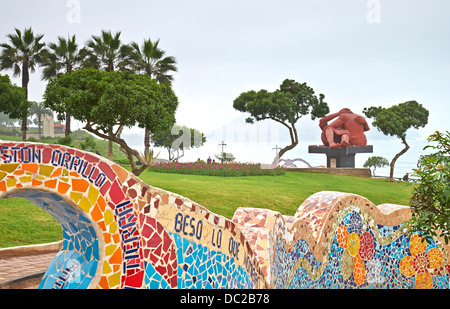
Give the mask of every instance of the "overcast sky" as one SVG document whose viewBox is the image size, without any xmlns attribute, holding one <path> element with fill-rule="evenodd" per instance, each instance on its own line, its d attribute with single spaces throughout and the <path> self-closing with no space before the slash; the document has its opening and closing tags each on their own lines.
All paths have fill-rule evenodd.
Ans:
<svg viewBox="0 0 450 309">
<path fill-rule="evenodd" d="M 450 0 L 279 0 L 275 1 L 257 0 L 221 1 L 207 0 L 124 1 L 106 0 L 2 0 L 0 7 L 0 42 L 7 42 L 6 35 L 16 28 L 23 29 L 31 26 L 35 33 L 44 34 L 44 42 L 55 42 L 58 36 L 75 35 L 81 46 L 93 35 L 99 35 L 101 30 L 122 31 L 121 38 L 124 43 L 149 39 L 160 39 L 160 47 L 177 59 L 178 73 L 174 74 L 175 79 L 173 87 L 179 99 L 179 106 L 176 117 L 179 124 L 194 127 L 204 132 L 215 129 L 242 115 L 232 108 L 233 100 L 243 91 L 266 89 L 272 92 L 287 78 L 306 83 L 314 89 L 316 94 L 323 93 L 332 113 L 347 106 L 357 113 L 370 106 L 389 106 L 414 99 L 430 110 L 429 123 L 423 133 L 430 134 L 436 130 L 450 130 L 448 106 L 450 92 Z M 31 75 L 29 87 L 29 100 L 40 101 L 46 85 L 41 79 L 41 70 Z M 13 78 L 14 82 L 20 85 L 20 78 Z M 12 75 L 8 70 L 0 73 Z"/>
</svg>

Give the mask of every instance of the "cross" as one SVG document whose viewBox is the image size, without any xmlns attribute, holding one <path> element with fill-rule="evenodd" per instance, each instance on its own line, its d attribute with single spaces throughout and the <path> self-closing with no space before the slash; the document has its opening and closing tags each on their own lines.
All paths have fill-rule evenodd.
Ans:
<svg viewBox="0 0 450 309">
<path fill-rule="evenodd" d="M 276 150 L 276 154 L 278 157 L 278 150 L 281 150 L 281 148 L 276 145 L 276 147 L 271 149 L 275 149 Z"/>
<path fill-rule="evenodd" d="M 221 146 L 222 146 L 221 161 L 223 164 L 224 151 L 223 147 L 227 145 L 223 142 L 225 141 L 222 141 L 222 143 L 218 145 Z"/>
</svg>

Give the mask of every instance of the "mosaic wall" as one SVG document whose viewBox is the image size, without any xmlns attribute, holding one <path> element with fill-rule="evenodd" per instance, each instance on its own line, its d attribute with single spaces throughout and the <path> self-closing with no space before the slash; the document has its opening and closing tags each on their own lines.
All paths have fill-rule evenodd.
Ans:
<svg viewBox="0 0 450 309">
<path fill-rule="evenodd" d="M 266 288 L 265 280 L 246 239 L 233 222 L 208 211 L 203 207 L 183 197 L 145 184 L 120 166 L 94 154 L 62 146 L 30 143 L 1 142 L 0 155 L 0 198 L 22 197 L 29 200 L 49 213 L 61 223 L 63 231 L 63 248 L 55 257 L 45 274 L 39 287 L 60 289 L 87 288 Z"/>
<path fill-rule="evenodd" d="M 275 288 L 338 288 L 342 289 L 365 288 L 413 289 L 432 288 L 440 289 L 449 287 L 449 273 L 448 248 L 436 239 L 432 244 L 428 244 L 417 234 L 410 237 L 403 224 L 410 218 L 410 207 L 388 204 L 376 206 L 366 199 L 356 195 L 336 192 L 320 192 L 308 198 L 299 208 L 291 224 L 287 223 L 278 215 L 274 233 L 270 249 L 270 262 L 271 270 L 270 285 Z"/>
<path fill-rule="evenodd" d="M 28 143 L 0 142 L 0 198 L 22 197 L 29 200 L 49 213 L 60 222 L 63 230 L 63 246 L 50 265 L 39 286 L 44 289 L 101 288 L 161 288 L 166 289 L 215 288 L 449 288 L 449 249 L 437 239 L 431 244 L 424 243 L 419 235 L 409 237 L 403 224 L 410 218 L 410 209 L 405 206 L 386 204 L 376 206 L 366 199 L 357 195 L 337 192 L 318 192 L 303 202 L 292 218 L 268 209 L 238 208 L 231 221 L 213 213 L 189 199 L 145 184 L 121 167 L 97 155 L 62 146 Z"/>
</svg>

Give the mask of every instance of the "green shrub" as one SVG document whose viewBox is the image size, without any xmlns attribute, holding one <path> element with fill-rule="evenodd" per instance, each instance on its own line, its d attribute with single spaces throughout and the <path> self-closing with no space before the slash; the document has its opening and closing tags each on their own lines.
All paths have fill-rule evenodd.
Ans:
<svg viewBox="0 0 450 309">
<path fill-rule="evenodd" d="M 73 141 L 72 142 L 72 138 L 69 134 L 68 136 L 62 137 L 58 139 L 56 143 L 60 145 L 71 146 Z"/>
<path fill-rule="evenodd" d="M 259 164 L 235 163 L 213 163 L 209 164 L 200 162 L 184 163 L 170 162 L 172 163 L 158 163 L 148 168 L 151 171 L 165 173 L 192 174 L 190 175 L 220 176 L 225 177 L 248 176 L 269 176 L 284 175 L 285 173 L 285 169 L 279 167 L 272 169 L 262 169 Z"/>
</svg>

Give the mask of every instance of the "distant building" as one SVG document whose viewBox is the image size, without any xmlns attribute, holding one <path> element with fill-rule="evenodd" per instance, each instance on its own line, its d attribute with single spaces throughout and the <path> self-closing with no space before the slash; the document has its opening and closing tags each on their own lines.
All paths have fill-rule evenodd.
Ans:
<svg viewBox="0 0 450 309">
<path fill-rule="evenodd" d="M 65 126 L 64 124 L 60 124 L 56 123 L 55 125 L 54 123 L 54 132 L 56 133 L 60 133 L 65 132 Z"/>
</svg>

